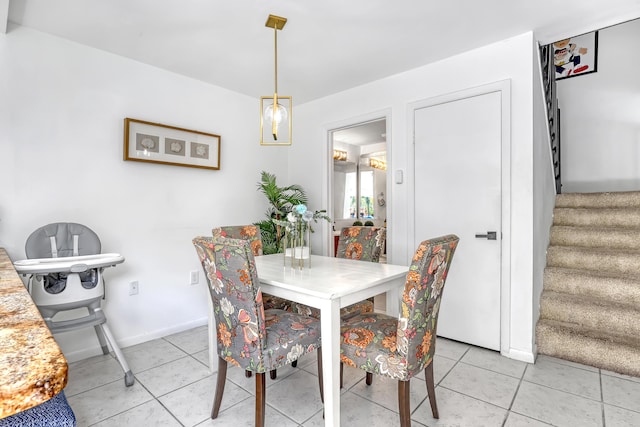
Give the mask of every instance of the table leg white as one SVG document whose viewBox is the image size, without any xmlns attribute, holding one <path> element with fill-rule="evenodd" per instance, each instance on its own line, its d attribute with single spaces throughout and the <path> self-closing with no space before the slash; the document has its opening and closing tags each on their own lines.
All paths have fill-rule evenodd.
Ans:
<svg viewBox="0 0 640 427">
<path fill-rule="evenodd" d="M 397 286 L 393 286 L 386 294 L 386 309 L 385 311 L 387 315 L 397 317 L 399 313 L 399 301 L 400 293 L 405 282 L 405 278 L 394 279 L 394 284 Z"/>
<path fill-rule="evenodd" d="M 326 300 L 321 307 L 322 354 L 323 366 L 324 401 L 325 415 L 325 426 L 330 427 L 340 427 L 340 383 L 339 378 L 340 356 L 340 306 L 338 300 Z"/>
</svg>

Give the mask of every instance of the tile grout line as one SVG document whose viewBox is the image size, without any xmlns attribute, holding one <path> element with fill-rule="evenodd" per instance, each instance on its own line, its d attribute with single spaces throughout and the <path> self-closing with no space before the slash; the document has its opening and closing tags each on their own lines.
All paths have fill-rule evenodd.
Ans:
<svg viewBox="0 0 640 427">
<path fill-rule="evenodd" d="M 603 415 L 604 413 L 605 405 L 611 406 L 616 408 L 635 413 L 640 413 L 640 411 L 616 404 L 604 401 L 604 391 L 602 383 L 603 376 L 616 380 L 625 381 L 631 383 L 639 383 L 636 380 L 607 374 L 602 372 L 602 369 L 598 369 L 600 370 L 601 399 L 603 410 Z M 604 427 L 604 420 L 603 425 Z"/>
<path fill-rule="evenodd" d="M 221 413 L 226 411 L 246 401 L 246 400 L 253 399 L 255 402 L 255 389 L 252 393 L 247 390 L 241 385 L 231 379 L 232 378 L 227 377 L 226 379 L 236 386 L 248 393 L 248 396 L 245 398 L 225 409 L 220 411 Z M 278 413 L 285 418 L 295 424 L 301 426 L 315 416 L 318 412 L 323 410 L 323 407 L 317 412 L 313 413 L 309 418 L 305 420 L 302 424 L 292 418 L 268 402 L 265 402 L 267 406 Z M 281 380 L 271 385 L 271 386 L 275 386 L 281 384 L 281 381 L 297 373 L 294 371 L 285 377 Z M 307 371 L 303 371 L 308 374 L 313 375 L 313 374 Z M 266 395 L 268 399 L 269 392 L 267 391 Z M 198 425 L 207 420 L 205 420 L 198 424 Z M 267 390 L 268 390 L 269 386 L 268 385 Z"/>
<path fill-rule="evenodd" d="M 91 427 L 115 417 L 153 401 L 155 401 L 162 405 L 158 400 L 144 384 L 137 379 L 134 373 L 134 377 L 137 383 L 150 395 L 151 399 L 141 403 L 137 405 L 112 415 L 108 417 L 97 421 L 97 422 L 90 424 Z M 103 384 L 99 386 L 94 387 L 86 391 L 87 392 L 94 390 L 101 387 L 115 383 L 121 381 L 119 378 L 118 380 Z M 167 412 L 174 418 L 176 417 L 167 409 Z M 180 421 L 176 419 L 181 426 L 184 426 Z"/>
<path fill-rule="evenodd" d="M 593 402 L 601 403 L 602 401 L 597 398 L 590 397 L 570 391 L 559 389 L 546 384 L 542 384 L 534 381 L 528 380 L 523 380 L 523 383 L 524 382 L 536 385 L 547 389 L 552 390 L 559 392 L 564 393 Z"/>
<path fill-rule="evenodd" d="M 453 366 L 449 370 L 441 379 L 436 385 L 440 385 L 446 378 L 455 368 L 461 361 L 468 352 L 470 350 L 469 346 L 462 354 L 458 359 L 449 359 L 451 360 L 455 360 L 455 362 Z M 447 357 L 445 356 L 439 355 L 442 357 Z M 435 353 L 434 351 L 434 355 L 435 357 Z"/>
<path fill-rule="evenodd" d="M 507 410 L 507 415 L 504 420 L 502 426 L 503 427 L 504 427 L 506 423 L 509 418 L 509 416 L 512 412 L 513 405 L 517 396 L 521 386 L 524 380 L 524 377 L 529 366 L 528 367 L 528 363 L 523 370 L 521 375 L 517 386 Z"/>
<path fill-rule="evenodd" d="M 462 354 L 458 359 L 452 359 L 442 355 L 438 355 L 441 357 L 454 361 L 454 363 L 450 369 L 443 376 L 436 384 L 434 380 L 434 393 L 436 388 L 441 386 L 442 381 L 446 378 L 457 365 L 470 349 L 469 346 Z M 414 415 L 418 408 L 423 404 L 429 399 L 427 392 L 426 395 L 414 409 L 410 413 L 410 417 Z M 435 361 L 436 352 L 434 350 L 434 355 L 431 362 L 432 364 L 436 362 Z M 425 388 L 426 386 L 426 374 L 425 376 Z M 436 399 L 437 402 L 437 396 Z"/>
<path fill-rule="evenodd" d="M 182 359 L 186 359 L 188 357 L 194 360 L 208 369 L 208 367 L 191 353 L 182 348 L 176 344 L 162 337 L 161 339 L 183 353 L 185 354 L 178 358 L 144 370 L 134 374 L 137 383 L 139 383 L 159 405 L 174 419 L 182 426 L 186 427 L 169 408 L 163 404 L 160 398 L 179 390 L 183 389 L 200 381 L 206 377 L 197 380 L 184 385 L 161 395 L 157 396 L 146 387 L 136 376 L 137 374 L 161 367 Z M 208 420 L 204 419 L 198 423 L 199 424 Z M 215 373 L 211 373 L 206 376 L 212 375 Z M 113 418 L 117 414 L 108 418 Z M 138 407 L 143 404 L 135 406 Z M 148 403 L 147 401 L 142 404 Z"/>
<path fill-rule="evenodd" d="M 501 367 L 497 365 L 489 365 L 489 367 L 479 366 L 462 359 L 472 354 L 474 346 L 468 346 L 461 354 L 458 358 L 454 359 L 443 355 L 437 355 L 443 358 L 450 360 L 447 364 L 453 362 L 451 366 L 436 384 L 438 389 L 446 390 L 453 393 L 458 393 L 469 398 L 506 411 L 501 424 L 496 424 L 502 427 L 508 424 L 511 414 L 517 414 L 518 417 L 522 416 L 528 419 L 537 421 L 546 425 L 550 425 L 547 421 L 543 421 L 529 415 L 520 413 L 513 410 L 515 402 L 519 394 L 526 383 L 540 387 L 549 390 L 553 390 L 568 395 L 595 402 L 599 401 L 601 409 L 601 417 L 602 427 L 607 427 L 606 420 L 607 413 L 605 405 L 634 413 L 640 413 L 640 411 L 623 406 L 619 406 L 619 402 L 612 404 L 606 404 L 604 397 L 603 383 L 608 381 L 610 377 L 611 381 L 638 382 L 633 379 L 629 379 L 606 373 L 601 369 L 593 370 L 561 363 L 550 357 L 549 362 L 553 365 L 557 365 L 566 366 L 588 372 L 597 373 L 598 377 L 599 391 L 599 397 L 588 397 L 581 394 L 556 388 L 557 385 L 562 386 L 562 384 L 555 384 L 551 386 L 539 382 L 541 379 L 534 375 L 534 381 L 526 379 L 527 374 L 534 365 L 532 364 L 526 364 L 525 369 L 517 376 L 506 374 L 498 369 Z M 453 375 L 452 372 L 458 365 L 472 367 L 496 374 L 518 379 L 517 385 L 507 408 L 488 402 L 482 399 L 465 394 L 441 385 L 445 380 Z M 165 420 L 175 419 L 178 425 L 183 427 L 191 425 L 182 423 L 172 411 L 160 401 L 160 398 L 174 392 L 182 389 L 204 379 L 202 378 L 184 385 L 174 390 L 171 390 L 157 397 L 141 382 L 137 378 L 138 374 L 166 365 L 189 356 L 208 370 L 209 366 L 206 362 L 195 356 L 204 350 L 199 350 L 192 352 L 183 349 L 178 345 L 162 337 L 161 338 L 164 342 L 169 344 L 181 353 L 179 358 L 171 361 L 165 362 L 157 366 L 153 366 L 146 369 L 135 374 L 136 379 L 140 384 L 141 388 L 148 392 L 150 399 L 116 414 L 114 414 L 102 420 L 92 422 L 91 427 L 109 420 L 147 404 L 155 400 L 159 405 L 155 411 L 158 415 L 163 411 L 168 412 L 170 417 Z M 358 396 L 385 410 L 389 410 L 387 407 L 379 403 L 364 396 L 361 396 L 353 391 L 355 387 L 363 381 L 363 377 L 359 377 L 357 381 L 341 394 L 341 400 L 348 393 L 355 396 Z M 310 415 L 309 418 L 302 422 L 298 422 L 268 403 L 269 408 L 277 413 L 297 427 L 304 427 L 306 423 L 310 423 L 312 419 L 318 415 L 318 412 Z M 122 381 L 122 379 L 118 378 L 85 390 L 70 397 L 76 397 L 88 392 L 93 391 L 105 386 Z M 108 358 L 100 359 L 100 355 L 89 365 L 104 363 L 115 359 L 111 353 Z M 304 369 L 311 367 L 312 361 L 310 361 L 308 366 L 304 367 L 300 366 L 299 369 L 315 377 L 318 377 L 312 370 Z M 415 407 L 412 413 L 412 417 L 421 405 L 425 404 L 429 397 L 425 396 Z M 239 404 L 256 397 L 250 393 L 246 398 L 226 409 L 234 408 Z M 242 385 L 230 378 L 226 378 L 245 392 L 246 390 Z M 208 417 L 203 420 L 194 425 L 207 425 Z M 209 372 L 206 377 L 210 377 L 218 374 L 214 372 Z M 295 374 L 295 370 L 282 379 Z M 280 381 L 270 384 L 277 387 Z M 420 420 L 416 419 L 414 423 L 421 425 Z M 77 361 L 73 364 L 80 363 L 83 361 Z M 514 370 L 509 368 L 508 373 Z M 239 380 L 244 380 L 244 378 L 236 378 Z M 422 382 L 425 380 L 415 378 Z M 391 412 L 398 413 L 395 411 L 391 410 Z M 149 351 L 140 349 L 140 351 Z M 545 377 L 541 377 L 543 381 Z M 577 391 L 582 391 L 582 388 Z"/>
<path fill-rule="evenodd" d="M 509 414 L 513 413 L 521 415 L 548 425 L 546 422 L 530 416 L 529 415 L 521 414 L 512 410 L 513 403 L 514 403 L 521 386 L 523 382 L 527 382 L 524 378 L 527 370 L 532 364 L 527 363 L 524 370 L 520 376 L 518 385 L 508 408 L 504 408 L 493 403 L 466 394 L 459 391 L 453 390 L 445 386 L 439 385 L 453 370 L 459 363 L 479 369 L 513 378 L 518 378 L 480 366 L 473 365 L 463 361 L 462 360 L 467 353 L 472 348 L 469 347 L 446 374 L 441 380 L 438 386 L 455 393 L 458 393 L 470 398 L 496 407 L 502 409 L 506 409 L 507 412 L 502 424 L 502 427 L 506 424 Z M 534 384 L 554 390 L 554 388 L 531 382 Z M 563 392 L 565 391 L 559 390 L 557 390 Z M 567 393 L 570 394 L 574 393 Z"/>
</svg>

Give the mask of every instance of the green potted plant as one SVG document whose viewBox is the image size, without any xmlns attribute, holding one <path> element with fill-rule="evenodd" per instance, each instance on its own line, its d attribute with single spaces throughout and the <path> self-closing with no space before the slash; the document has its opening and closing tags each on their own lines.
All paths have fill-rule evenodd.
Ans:
<svg viewBox="0 0 640 427">
<path fill-rule="evenodd" d="M 301 185 L 291 185 L 282 187 L 278 186 L 275 175 L 262 170 L 260 183 L 259 181 L 257 185 L 259 191 L 267 198 L 269 205 L 265 214 L 266 218 L 254 224 L 260 227 L 264 255 L 269 254 L 278 253 L 283 251 L 282 239 L 285 233 L 284 227 L 287 225 L 287 217 L 297 206 L 302 205 L 306 206 L 308 199 L 305 191 Z M 313 216 L 311 219 L 316 223 L 318 219 L 331 220 L 326 214 L 326 210 L 313 211 Z"/>
</svg>

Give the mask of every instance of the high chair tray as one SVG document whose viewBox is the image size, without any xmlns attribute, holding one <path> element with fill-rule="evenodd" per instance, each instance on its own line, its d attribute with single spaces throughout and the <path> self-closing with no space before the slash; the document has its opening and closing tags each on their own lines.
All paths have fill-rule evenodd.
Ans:
<svg viewBox="0 0 640 427">
<path fill-rule="evenodd" d="M 102 254 L 49 258 L 37 258 L 21 260 L 14 262 L 14 267 L 17 272 L 21 274 L 42 274 L 63 272 L 72 273 L 77 273 L 85 271 L 89 269 L 113 266 L 124 262 L 124 257 L 116 253 L 106 253 Z"/>
</svg>

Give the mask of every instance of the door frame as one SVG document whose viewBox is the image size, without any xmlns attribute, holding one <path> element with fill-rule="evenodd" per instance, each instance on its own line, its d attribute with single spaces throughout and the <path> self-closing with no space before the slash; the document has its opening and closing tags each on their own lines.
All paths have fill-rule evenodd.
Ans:
<svg viewBox="0 0 640 427">
<path fill-rule="evenodd" d="M 327 212 L 332 214 L 333 210 L 333 132 L 343 129 L 358 126 L 370 122 L 385 119 L 386 131 L 387 180 L 385 193 L 386 205 L 387 219 L 393 214 L 392 203 L 393 196 L 391 191 L 392 187 L 389 177 L 389 171 L 392 170 L 391 117 L 391 108 L 379 110 L 339 121 L 328 123 L 323 126 L 323 132 L 326 138 L 326 154 L 324 158 L 325 165 L 324 170 L 325 175 L 323 180 L 325 187 L 323 190 L 323 206 L 326 206 Z M 333 250 L 333 239 L 332 224 L 327 229 L 327 233 L 323 237 L 323 249 L 327 245 L 325 251 L 330 257 Z M 393 233 L 387 233 L 387 242 L 391 241 Z M 389 242 L 386 247 L 389 248 Z"/>
<path fill-rule="evenodd" d="M 415 116 L 416 110 L 477 96 L 498 92 L 501 99 L 501 228 L 502 238 L 500 242 L 501 247 L 500 286 L 500 350 L 503 355 L 509 354 L 510 348 L 511 324 L 511 294 L 510 290 L 511 278 L 511 118 L 511 80 L 507 79 L 410 103 L 407 110 L 408 122 L 407 135 L 411 136 L 409 152 L 412 158 L 407 162 L 408 176 L 408 209 L 409 218 L 407 242 L 413 243 L 416 228 L 415 197 Z M 413 253 L 416 248 L 407 248 L 408 253 Z"/>
</svg>

